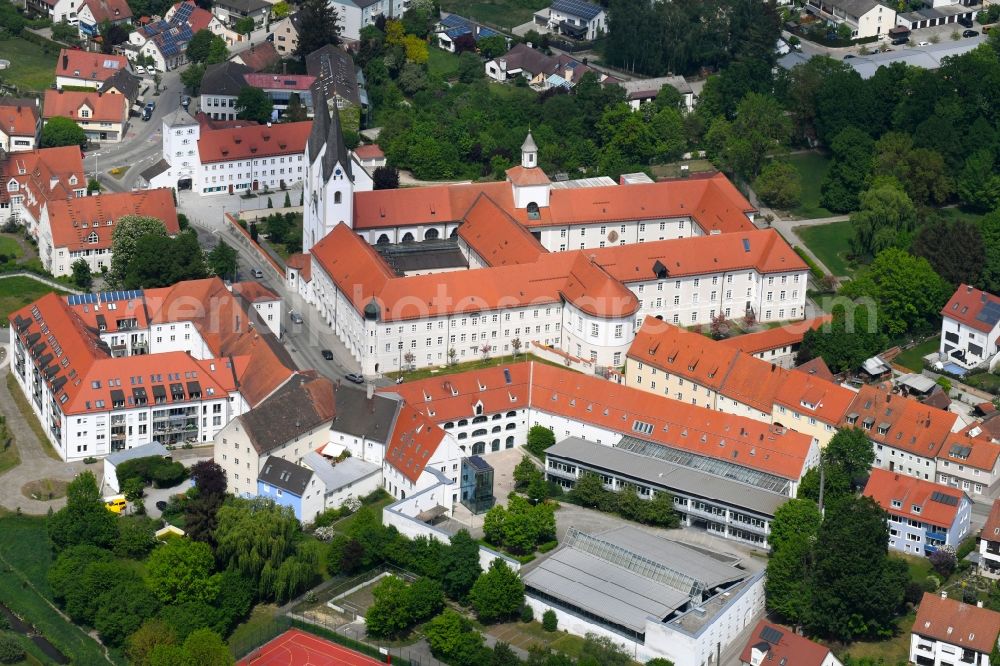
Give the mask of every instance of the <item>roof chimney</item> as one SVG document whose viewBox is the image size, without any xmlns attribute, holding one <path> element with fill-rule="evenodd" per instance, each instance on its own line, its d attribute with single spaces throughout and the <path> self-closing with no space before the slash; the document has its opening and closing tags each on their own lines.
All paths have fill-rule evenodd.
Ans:
<svg viewBox="0 0 1000 666">
<path fill-rule="evenodd" d="M 976 606 L 977 604 L 977 608 L 983 608 L 983 603 L 980 599 L 980 601 L 977 601 Z"/>
<path fill-rule="evenodd" d="M 946 599 L 948 598 L 948 594 L 946 590 L 942 590 L 941 593 L 941 597 L 942 599 Z"/>
</svg>

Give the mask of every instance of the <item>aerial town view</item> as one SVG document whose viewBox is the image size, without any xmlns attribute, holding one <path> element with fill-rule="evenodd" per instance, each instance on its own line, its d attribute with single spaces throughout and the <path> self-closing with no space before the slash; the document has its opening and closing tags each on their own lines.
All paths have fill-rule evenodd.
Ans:
<svg viewBox="0 0 1000 666">
<path fill-rule="evenodd" d="M 1000 666 L 1000 0 L 0 0 L 0 665 L 195 666 Z"/>
</svg>

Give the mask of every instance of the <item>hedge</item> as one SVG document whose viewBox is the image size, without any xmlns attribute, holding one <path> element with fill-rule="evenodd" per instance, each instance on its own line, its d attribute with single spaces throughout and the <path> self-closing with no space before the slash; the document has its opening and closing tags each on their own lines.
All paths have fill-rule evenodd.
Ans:
<svg viewBox="0 0 1000 666">
<path fill-rule="evenodd" d="M 119 483 L 119 487 L 123 488 L 127 480 L 133 478 L 139 478 L 146 485 L 152 483 L 158 488 L 167 488 L 175 486 L 184 480 L 187 474 L 186 470 L 181 462 L 174 462 L 161 456 L 148 456 L 125 461 L 117 466 L 116 473 Z"/>
<path fill-rule="evenodd" d="M 824 278 L 825 274 L 816 263 L 801 247 L 796 245 L 797 246 L 793 246 L 794 251 L 799 255 L 808 266 L 814 278 L 818 280 Z"/>
</svg>

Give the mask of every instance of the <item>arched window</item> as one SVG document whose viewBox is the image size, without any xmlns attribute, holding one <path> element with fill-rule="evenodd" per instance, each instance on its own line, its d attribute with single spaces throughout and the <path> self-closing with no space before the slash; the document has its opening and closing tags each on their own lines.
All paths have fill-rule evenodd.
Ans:
<svg viewBox="0 0 1000 666">
<path fill-rule="evenodd" d="M 539 205 L 535 202 L 531 202 L 527 204 L 527 216 L 529 220 L 538 220 L 540 217 Z"/>
<path fill-rule="evenodd" d="M 501 426 L 497 425 L 498 426 L 494 426 L 491 431 L 492 433 L 496 433 L 501 432 L 502 429 Z"/>
<path fill-rule="evenodd" d="M 342 194 L 339 190 L 334 193 L 334 203 L 337 204 L 341 204 L 342 202 Z"/>
<path fill-rule="evenodd" d="M 503 415 L 499 413 L 497 413 L 492 416 L 492 420 L 499 420 L 504 417 L 503 416 Z"/>
<path fill-rule="evenodd" d="M 468 425 L 468 420 L 466 419 L 462 419 L 457 422 L 457 426 L 461 427 L 464 426 Z"/>
<path fill-rule="evenodd" d="M 476 442 L 473 446 L 472 451 L 473 455 L 481 455 L 485 453 L 485 442 Z"/>
<path fill-rule="evenodd" d="M 426 231 L 424 235 L 424 240 L 435 240 L 439 238 L 439 231 L 435 228 L 431 228 Z"/>
<path fill-rule="evenodd" d="M 500 450 L 500 439 L 494 439 L 491 443 L 491 452 L 495 452 Z"/>
<path fill-rule="evenodd" d="M 468 437 L 468 433 L 462 432 L 457 435 L 457 439 L 459 440 L 463 440 L 467 438 Z"/>
<path fill-rule="evenodd" d="M 455 423 L 450 421 L 445 423 L 443 427 L 445 430 L 452 429 L 455 427 Z"/>
<path fill-rule="evenodd" d="M 381 245 L 382 244 L 389 244 L 390 240 L 387 234 L 381 234 L 377 240 L 377 244 Z"/>
<path fill-rule="evenodd" d="M 480 423 L 484 422 L 488 420 L 486 416 L 485 415 L 481 415 L 473 418 L 472 423 Z"/>
<path fill-rule="evenodd" d="M 509 449 L 514 447 L 514 436 L 510 436 L 506 438 L 505 447 L 505 448 Z"/>
<path fill-rule="evenodd" d="M 515 417 L 517 416 L 517 412 L 515 411 L 509 411 L 506 413 L 506 417 Z"/>
<path fill-rule="evenodd" d="M 516 429 L 517 425 L 516 423 L 509 423 L 505 426 L 505 430 L 512 430 Z"/>
<path fill-rule="evenodd" d="M 450 234 L 450 238 L 457 238 L 458 234 L 458 227 L 454 228 Z"/>
<path fill-rule="evenodd" d="M 403 244 L 404 243 L 411 243 L 415 241 L 413 234 L 409 232 L 405 233 L 402 239 Z"/>
<path fill-rule="evenodd" d="M 482 436 L 487 434 L 487 430 L 484 428 L 480 428 L 482 429 L 477 429 L 472 432 L 472 436 Z"/>
</svg>

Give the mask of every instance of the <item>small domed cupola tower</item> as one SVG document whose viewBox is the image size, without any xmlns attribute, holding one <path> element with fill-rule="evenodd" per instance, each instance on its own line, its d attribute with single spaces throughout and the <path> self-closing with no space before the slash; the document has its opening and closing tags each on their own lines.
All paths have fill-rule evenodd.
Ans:
<svg viewBox="0 0 1000 666">
<path fill-rule="evenodd" d="M 506 170 L 507 179 L 512 185 L 515 208 L 527 209 L 529 219 L 541 219 L 541 213 L 540 208 L 548 208 L 551 182 L 547 176 L 538 166 L 538 148 L 529 130 L 529 132 L 521 148 L 522 156 L 521 164 Z"/>
<path fill-rule="evenodd" d="M 521 166 L 527 169 L 536 168 L 538 165 L 538 148 L 529 129 L 529 131 L 526 138 L 521 148 L 522 156 Z"/>
</svg>

